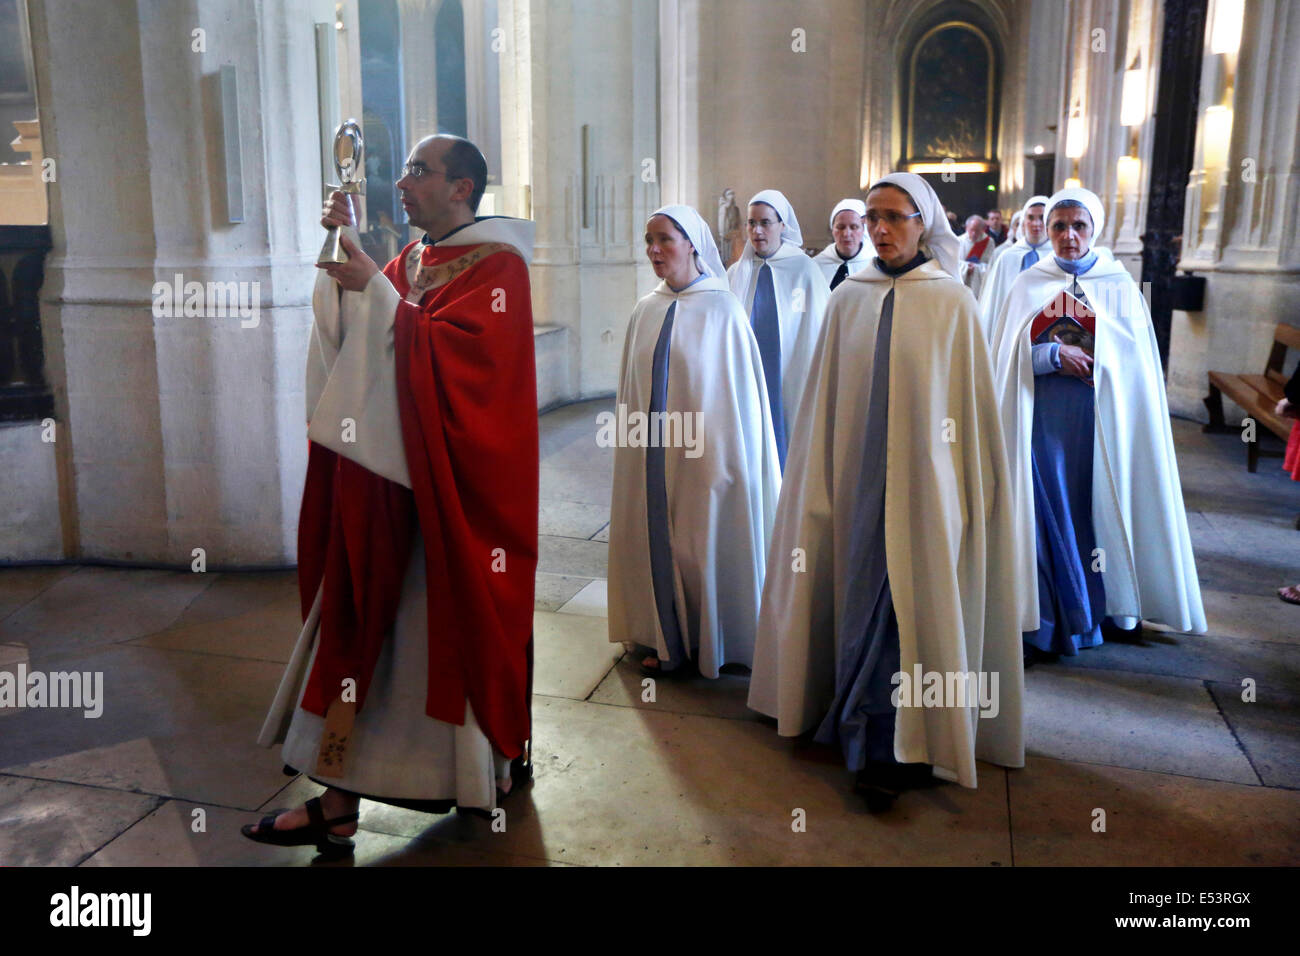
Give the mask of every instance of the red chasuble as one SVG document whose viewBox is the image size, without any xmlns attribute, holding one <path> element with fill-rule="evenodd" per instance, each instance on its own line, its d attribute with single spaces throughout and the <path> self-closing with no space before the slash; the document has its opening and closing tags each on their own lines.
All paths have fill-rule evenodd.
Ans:
<svg viewBox="0 0 1300 956">
<path fill-rule="evenodd" d="M 973 244 L 966 257 L 966 261 L 972 263 L 977 263 L 981 262 L 984 253 L 990 242 L 990 238 L 987 234 L 983 239 Z"/>
<path fill-rule="evenodd" d="M 417 520 L 425 548 L 429 635 L 427 716 L 463 726 L 467 699 L 486 738 L 507 758 L 519 757 L 530 734 L 528 700 L 537 544 L 539 463 L 534 348 L 528 270 L 522 256 L 497 243 L 417 248 L 414 242 L 383 270 L 404 301 L 397 306 L 394 329 L 397 390 L 404 450 L 412 486 L 408 490 L 312 442 L 299 527 L 300 596 L 305 619 L 323 580 L 319 647 L 302 707 L 323 717 L 339 699 L 343 679 L 356 679 L 356 710 L 362 709 L 382 644 L 392 631 Z M 406 299 L 418 253 L 418 286 L 433 285 L 414 303 Z"/>
</svg>

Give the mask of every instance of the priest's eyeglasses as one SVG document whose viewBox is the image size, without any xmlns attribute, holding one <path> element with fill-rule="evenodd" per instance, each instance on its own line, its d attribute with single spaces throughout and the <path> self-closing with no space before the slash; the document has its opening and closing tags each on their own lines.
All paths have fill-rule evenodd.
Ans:
<svg viewBox="0 0 1300 956">
<path fill-rule="evenodd" d="M 869 227 L 874 227 L 882 221 L 890 227 L 898 227 L 911 218 L 916 218 L 922 216 L 920 211 L 909 214 L 902 214 L 892 211 L 887 211 L 881 214 L 871 209 L 863 218 Z"/>
<path fill-rule="evenodd" d="M 433 170 L 423 163 L 418 162 L 404 164 L 403 169 L 404 175 L 417 180 L 424 178 L 425 176 L 438 175 L 446 176 L 446 172 L 439 170 Z"/>
</svg>

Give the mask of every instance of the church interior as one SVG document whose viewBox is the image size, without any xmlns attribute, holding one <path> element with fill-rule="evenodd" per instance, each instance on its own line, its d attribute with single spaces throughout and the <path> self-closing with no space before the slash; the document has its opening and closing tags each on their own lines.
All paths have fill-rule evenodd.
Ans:
<svg viewBox="0 0 1300 956">
<path fill-rule="evenodd" d="M 1300 609 L 1277 592 L 1300 581 L 1300 487 L 1281 466 L 1291 422 L 1273 411 L 1300 352 L 1300 4 L 1283 0 L 397 0 L 0 0 L 0 676 L 59 671 L 102 675 L 102 712 L 0 701 L 0 864 L 16 866 L 520 865 L 1293 866 L 1300 862 Z M 1108 643 L 1024 672 L 1024 768 L 979 764 L 978 788 L 944 785 L 906 794 L 888 816 L 866 812 L 834 751 L 784 736 L 747 705 L 747 673 L 659 682 L 648 700 L 637 656 L 609 638 L 609 547 L 615 452 L 597 442 L 598 416 L 613 411 L 630 314 L 655 285 L 642 234 L 653 211 L 674 202 L 699 210 L 727 264 L 740 253 L 746 197 L 779 188 L 797 211 L 809 256 L 833 241 L 828 213 L 894 171 L 920 174 L 957 221 L 1019 211 L 1029 197 L 1081 185 L 1099 196 L 1107 214 L 1096 240 L 1127 270 L 1149 304 L 1208 629 L 1203 635 L 1148 624 L 1140 643 Z M 479 213 L 535 222 L 531 288 L 541 455 L 530 785 L 508 805 L 508 824 L 363 801 L 355 858 L 322 862 L 313 847 L 257 847 L 237 830 L 271 808 L 296 806 L 320 789 L 255 740 L 304 620 L 297 590 L 298 523 L 309 454 L 303 414 L 322 196 L 336 183 L 335 130 L 354 118 L 365 136 L 357 227 L 364 249 L 381 267 L 423 232 L 407 221 L 396 181 L 420 138 L 446 132 L 478 144 L 489 172 Z"/>
</svg>

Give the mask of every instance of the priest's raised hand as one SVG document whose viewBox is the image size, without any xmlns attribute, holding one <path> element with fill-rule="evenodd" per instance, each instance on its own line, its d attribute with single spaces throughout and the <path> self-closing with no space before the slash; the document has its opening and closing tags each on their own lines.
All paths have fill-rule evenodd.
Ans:
<svg viewBox="0 0 1300 956">
<path fill-rule="evenodd" d="M 317 263 L 317 267 L 323 269 L 346 291 L 361 292 L 379 268 L 375 262 L 359 248 L 349 235 L 347 228 L 355 226 L 349 195 L 337 190 L 330 195 L 323 208 L 321 222 L 322 228 L 341 228 L 340 243 L 350 259 L 344 264 Z"/>
<path fill-rule="evenodd" d="M 347 235 L 343 234 L 340 238 L 340 243 L 349 257 L 347 262 L 339 264 L 335 263 L 317 263 L 317 267 L 324 270 L 345 290 L 355 292 L 363 292 L 370 280 L 379 270 L 377 264 L 356 245 Z"/>
</svg>

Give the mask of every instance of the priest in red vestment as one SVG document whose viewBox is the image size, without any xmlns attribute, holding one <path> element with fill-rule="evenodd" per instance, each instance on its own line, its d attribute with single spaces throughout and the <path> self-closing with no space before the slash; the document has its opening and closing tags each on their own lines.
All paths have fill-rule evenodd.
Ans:
<svg viewBox="0 0 1300 956">
<path fill-rule="evenodd" d="M 349 262 L 323 266 L 315 292 L 306 384 L 309 460 L 299 524 L 299 587 L 304 626 L 258 741 L 266 747 L 282 742 L 286 772 L 302 772 L 327 788 L 320 798 L 242 828 L 246 837 L 275 845 L 316 845 L 322 853 L 350 853 L 360 797 L 441 813 L 455 807 L 491 813 L 501 797 L 529 780 L 533 592 L 538 540 L 538 425 L 529 276 L 534 224 L 520 219 L 475 216 L 488 174 L 481 152 L 464 138 L 442 135 L 423 139 L 411 153 L 397 186 L 411 224 L 426 231 L 382 270 L 361 249 L 347 195 L 335 192 L 326 204 L 322 225 L 341 227 Z"/>
</svg>

